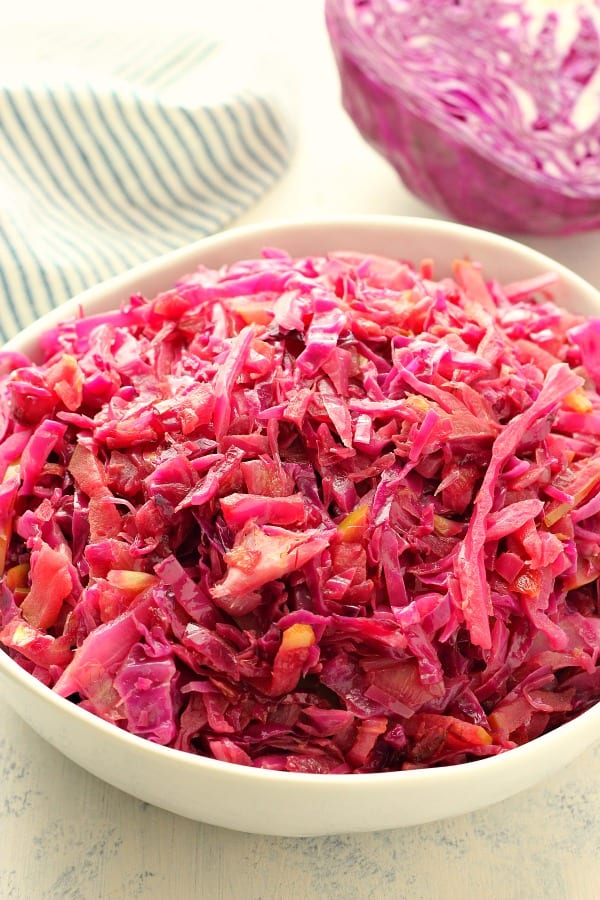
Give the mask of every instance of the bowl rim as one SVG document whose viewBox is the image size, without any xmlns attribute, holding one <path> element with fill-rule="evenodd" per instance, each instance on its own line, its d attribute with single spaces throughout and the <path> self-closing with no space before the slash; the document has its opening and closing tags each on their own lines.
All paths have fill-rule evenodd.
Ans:
<svg viewBox="0 0 600 900">
<path fill-rule="evenodd" d="M 262 234 L 292 231 L 309 233 L 315 229 L 354 229 L 358 227 L 387 231 L 391 234 L 399 228 L 408 227 L 418 231 L 429 231 L 433 237 L 461 236 L 489 249 L 496 248 L 510 253 L 528 263 L 549 267 L 562 278 L 572 282 L 577 289 L 598 298 L 600 290 L 567 266 L 541 251 L 533 248 L 519 240 L 490 230 L 437 217 L 360 213 L 340 215 L 317 215 L 284 217 L 238 226 L 234 226 L 142 262 L 94 285 L 66 300 L 23 328 L 0 347 L 0 351 L 13 350 L 19 345 L 37 338 L 45 325 L 54 325 L 63 320 L 64 316 L 77 316 L 83 307 L 93 303 L 109 292 L 129 289 L 140 279 L 158 275 L 165 267 L 186 264 L 200 254 L 225 247 L 237 240 L 257 238 Z"/>
<path fill-rule="evenodd" d="M 491 770 L 506 775 L 545 749 L 549 753 L 563 743 L 577 744 L 577 755 L 600 739 L 600 701 L 566 722 L 524 744 L 495 755 L 456 764 L 418 769 L 363 773 L 322 774 L 264 769 L 216 759 L 161 745 L 131 733 L 58 695 L 19 665 L 0 647 L 0 674 L 54 707 L 58 714 L 62 713 L 97 731 L 112 742 L 121 742 L 156 759 L 187 767 L 192 772 L 211 772 L 267 782 L 306 786 L 327 785 L 329 789 L 344 791 L 351 785 L 353 791 L 368 790 L 369 786 L 424 782 L 431 788 L 456 780 L 458 774 L 474 780 Z M 0 350 L 18 350 L 21 346 L 39 338 L 45 327 L 80 313 L 115 291 L 126 290 L 139 279 L 158 275 L 166 267 L 186 265 L 213 249 L 227 248 L 230 244 L 234 256 L 236 242 L 248 238 L 258 238 L 280 232 L 367 228 L 392 232 L 408 228 L 430 232 L 433 237 L 455 235 L 488 247 L 501 249 L 520 257 L 525 265 L 548 266 L 577 290 L 594 297 L 600 310 L 600 291 L 572 270 L 543 253 L 513 239 L 482 229 L 440 219 L 408 216 L 354 214 L 339 216 L 290 217 L 230 228 L 138 265 L 91 288 L 64 302 L 25 328 L 7 342 Z"/>
</svg>

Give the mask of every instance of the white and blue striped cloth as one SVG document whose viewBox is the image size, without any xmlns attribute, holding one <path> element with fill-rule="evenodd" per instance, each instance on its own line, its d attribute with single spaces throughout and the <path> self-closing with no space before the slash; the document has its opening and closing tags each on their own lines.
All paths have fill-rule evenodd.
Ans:
<svg viewBox="0 0 600 900">
<path fill-rule="evenodd" d="M 156 33 L 66 34 L 63 28 L 4 33 L 0 39 L 0 339 L 7 338 L 63 300 L 135 264 L 219 230 L 257 200 L 283 172 L 288 159 L 289 135 L 281 104 L 269 90 L 252 84 L 251 68 L 231 59 L 235 49 L 191 33 L 170 38 Z"/>
</svg>

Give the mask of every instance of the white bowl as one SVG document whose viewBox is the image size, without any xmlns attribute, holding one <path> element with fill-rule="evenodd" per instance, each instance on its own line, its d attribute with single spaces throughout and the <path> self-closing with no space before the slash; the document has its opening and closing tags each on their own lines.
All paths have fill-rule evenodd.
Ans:
<svg viewBox="0 0 600 900">
<path fill-rule="evenodd" d="M 199 757 L 159 746 L 129 734 L 57 696 L 0 651 L 0 683 L 5 699 L 35 731 L 76 763 L 107 782 L 143 800 L 189 818 L 242 831 L 281 835 L 312 835 L 397 828 L 458 815 L 500 801 L 539 782 L 572 760 L 600 738 L 600 703 L 565 725 L 520 747 L 494 757 L 445 768 L 362 775 L 312 775 L 255 769 Z M 140 292 L 151 297 L 201 262 L 213 266 L 257 255 L 264 246 L 280 246 L 294 255 L 318 254 L 337 249 L 366 251 L 418 261 L 424 257 L 434 257 L 437 278 L 454 257 L 466 254 L 483 263 L 489 275 L 508 282 L 551 270 L 558 273 L 560 281 L 555 295 L 560 303 L 584 314 L 600 313 L 600 294 L 585 281 L 548 258 L 508 239 L 459 225 L 430 220 L 370 216 L 339 219 L 275 223 L 232 230 L 167 255 L 90 290 L 30 326 L 7 346 L 35 356 L 38 338 L 50 324 L 74 315 L 80 306 L 89 313 L 112 309 L 130 294 Z"/>
</svg>

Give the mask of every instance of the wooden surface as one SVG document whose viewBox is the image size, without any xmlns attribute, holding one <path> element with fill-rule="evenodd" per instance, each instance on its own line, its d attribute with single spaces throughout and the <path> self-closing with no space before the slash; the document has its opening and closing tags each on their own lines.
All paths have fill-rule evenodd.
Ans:
<svg viewBox="0 0 600 900">
<path fill-rule="evenodd" d="M 88 775 L 41 741 L 0 699 L 0 900 L 126 900 L 132 898 L 192 900 L 329 900 L 455 900 L 594 900 L 600 893 L 600 747 L 581 756 L 573 765 L 539 787 L 481 812 L 448 821 L 392 832 L 299 839 L 266 837 L 230 832 L 182 819 L 139 802 Z M 157 6 L 108 0 L 94 7 L 58 0 L 51 7 L 55 19 L 68 22 L 70 16 L 113 20 L 133 29 L 138 15 L 164 26 L 173 21 L 203 30 L 229 23 L 263 54 L 272 46 L 283 52 L 287 66 L 285 78 L 295 82 L 296 104 L 292 114 L 297 126 L 297 149 L 286 178 L 243 221 L 311 213 L 371 212 L 433 215 L 431 211 L 406 193 L 391 170 L 359 138 L 339 107 L 337 84 L 323 25 L 321 0 L 201 0 L 192 8 L 183 0 Z M 530 244 L 549 252 L 600 287 L 599 233 L 560 240 L 531 240 Z M 9 14 L 14 17 L 49 16 L 48 5 L 27 0 Z"/>
<path fill-rule="evenodd" d="M 493 900 L 595 900 L 600 880 L 600 748 L 587 753 L 557 777 L 512 799 L 471 815 L 413 828 L 375 833 L 303 838 L 280 838 L 237 833 L 189 821 L 144 804 L 98 781 L 48 746 L 0 701 L 0 897 L 5 900 L 119 900 L 130 898 L 191 900 L 334 900 L 464 900 L 470 898 Z"/>
</svg>

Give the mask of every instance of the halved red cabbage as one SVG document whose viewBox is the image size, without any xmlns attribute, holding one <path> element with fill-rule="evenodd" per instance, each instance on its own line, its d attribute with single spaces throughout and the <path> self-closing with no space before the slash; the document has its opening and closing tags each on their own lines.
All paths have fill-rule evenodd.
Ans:
<svg viewBox="0 0 600 900">
<path fill-rule="evenodd" d="M 551 298 L 552 276 L 501 286 L 468 260 L 454 261 L 453 276 L 435 280 L 431 259 L 414 265 L 353 252 L 293 260 L 284 251 L 266 250 L 263 259 L 243 261 L 217 271 L 200 268 L 151 301 L 134 295 L 114 312 L 63 323 L 43 336 L 44 362 L 35 366 L 20 355 L 0 353 L 2 432 L 0 436 L 0 643 L 18 663 L 56 692 L 121 728 L 157 743 L 243 765 L 316 773 L 373 772 L 452 764 L 503 752 L 575 717 L 600 699 L 598 579 L 600 568 L 600 385 L 596 356 L 600 319 L 584 320 L 557 307 Z"/>
<path fill-rule="evenodd" d="M 600 2 L 593 0 L 550 3 L 545 0 L 417 0 L 327 0 L 326 13 L 331 40 L 340 72 L 344 106 L 363 135 L 391 162 L 409 189 L 430 204 L 464 222 L 495 230 L 544 234 L 561 234 L 600 227 Z"/>
</svg>

